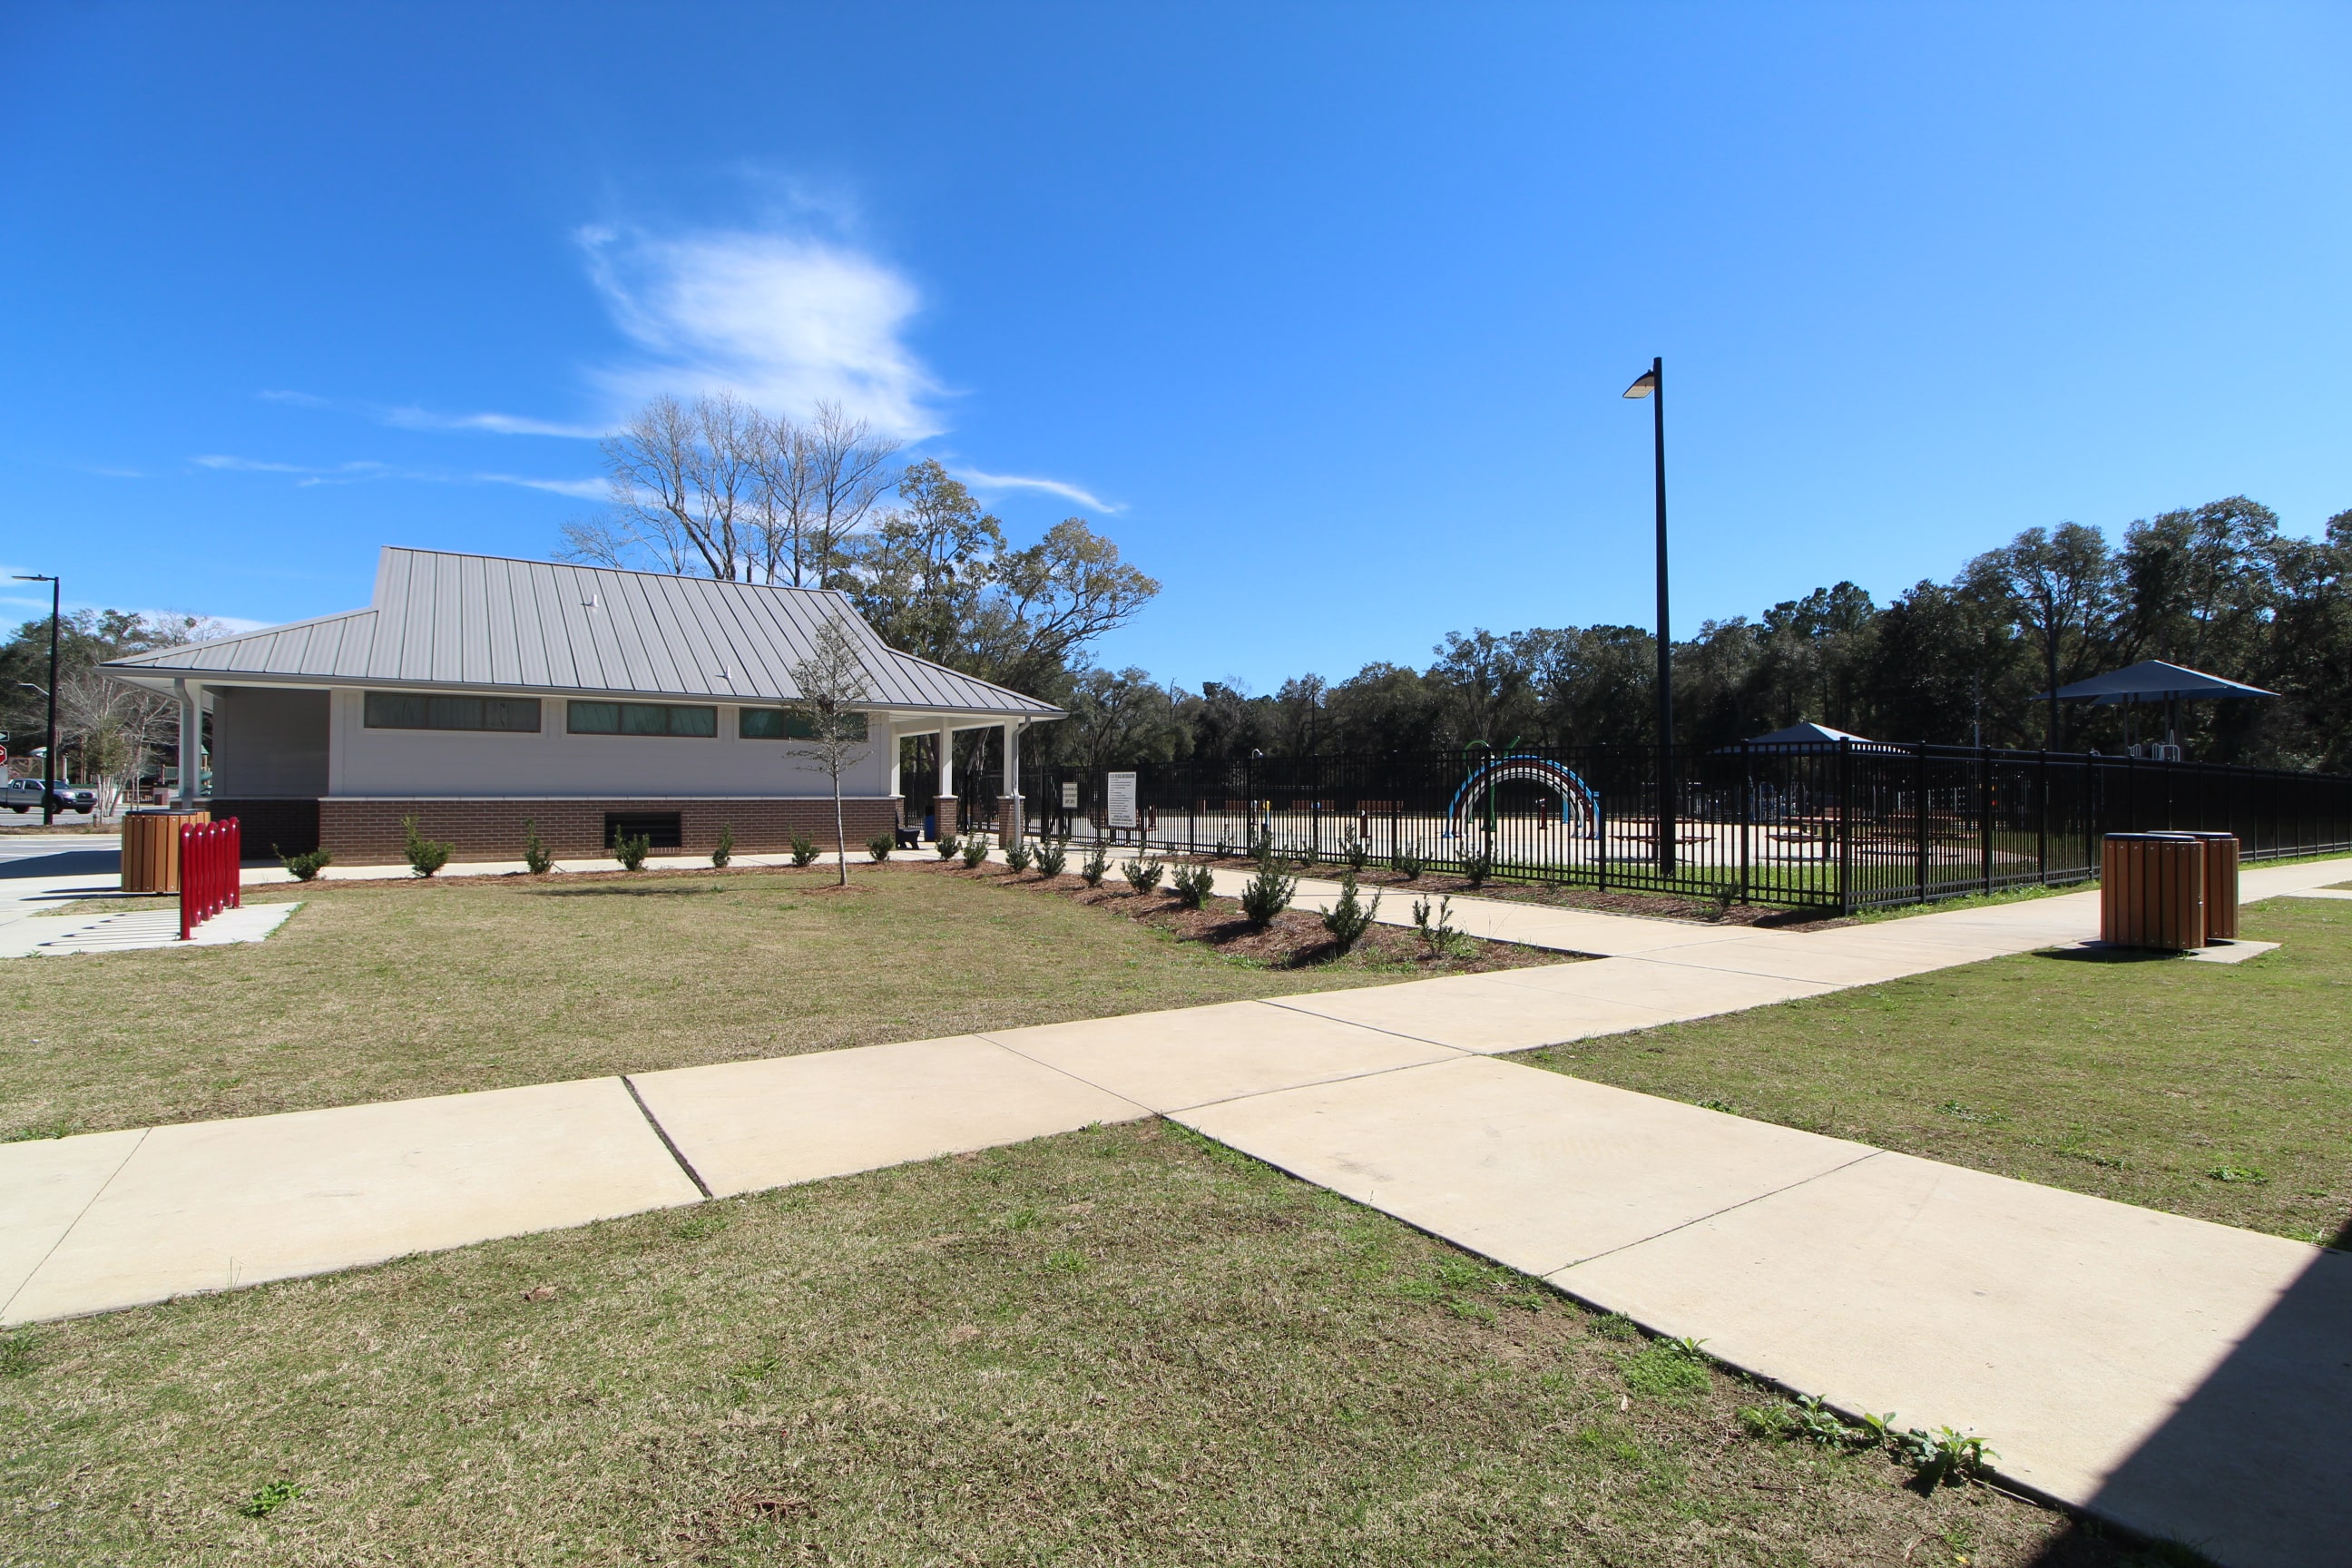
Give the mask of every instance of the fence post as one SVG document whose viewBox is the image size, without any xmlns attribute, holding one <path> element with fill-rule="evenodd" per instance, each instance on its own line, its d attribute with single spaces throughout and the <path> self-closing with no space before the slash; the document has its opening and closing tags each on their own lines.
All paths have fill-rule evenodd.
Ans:
<svg viewBox="0 0 2352 1568">
<path fill-rule="evenodd" d="M 1839 742 L 1839 783 L 1838 829 L 1839 851 L 1837 873 L 1838 907 L 1842 914 L 1852 913 L 1853 887 L 1853 822 L 1852 806 L 1853 782 L 1852 742 L 1842 738 Z"/>
<path fill-rule="evenodd" d="M 1916 902 L 1925 903 L 1928 899 L 1929 844 L 1927 826 L 1928 808 L 1928 783 L 1927 743 L 1923 740 L 1917 746 L 1915 774 L 1916 791 L 1916 816 L 1915 825 Z"/>
<path fill-rule="evenodd" d="M 1741 780 L 1739 797 L 1739 902 L 1744 905 L 1749 900 L 1751 870 L 1752 792 L 1752 764 L 1748 742 L 1740 742 Z"/>
<path fill-rule="evenodd" d="M 2049 880 L 2049 818 L 2050 798 L 2048 774 L 2049 754 L 2045 747 L 2038 752 L 2036 779 L 2037 858 L 2039 881 L 2046 886 Z"/>
<path fill-rule="evenodd" d="M 1979 805 L 1980 874 L 1981 890 L 1989 894 L 1992 889 L 1994 852 L 1993 793 L 1988 750 L 1979 744 L 1978 749 L 1977 773 Z"/>
</svg>

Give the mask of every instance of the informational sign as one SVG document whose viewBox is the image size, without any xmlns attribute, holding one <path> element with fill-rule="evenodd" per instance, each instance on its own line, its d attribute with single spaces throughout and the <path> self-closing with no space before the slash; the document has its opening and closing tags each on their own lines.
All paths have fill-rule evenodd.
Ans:
<svg viewBox="0 0 2352 1568">
<path fill-rule="evenodd" d="M 1107 826 L 1115 828 L 1137 828 L 1139 825 L 1137 809 L 1137 774 L 1132 772 L 1114 772 L 1108 774 L 1107 801 Z"/>
<path fill-rule="evenodd" d="M 1074 782 L 1063 782 L 1060 785 L 1060 805 L 1066 811 L 1075 811 L 1078 804 L 1078 785 Z"/>
</svg>

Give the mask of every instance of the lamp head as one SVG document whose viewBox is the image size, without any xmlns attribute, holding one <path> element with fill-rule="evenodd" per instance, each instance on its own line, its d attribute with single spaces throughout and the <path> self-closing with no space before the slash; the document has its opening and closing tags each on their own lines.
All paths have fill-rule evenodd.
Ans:
<svg viewBox="0 0 2352 1568">
<path fill-rule="evenodd" d="M 1639 399 L 1647 397 L 1656 390 L 1658 384 L 1658 375 L 1655 369 L 1643 373 L 1622 395 L 1626 399 Z"/>
</svg>

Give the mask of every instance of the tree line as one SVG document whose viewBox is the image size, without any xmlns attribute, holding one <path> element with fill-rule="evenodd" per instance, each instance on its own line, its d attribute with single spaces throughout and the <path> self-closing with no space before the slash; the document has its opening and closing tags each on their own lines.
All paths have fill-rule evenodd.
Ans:
<svg viewBox="0 0 2352 1568">
<path fill-rule="evenodd" d="M 2157 714 L 2041 700 L 2053 688 L 2151 658 L 2277 690 L 2279 699 L 2182 704 L 2186 754 L 2213 761 L 2352 772 L 2352 510 L 2336 514 L 2315 541 L 2285 536 L 2270 509 L 2240 496 L 2130 522 L 2118 542 L 2076 522 L 2029 530 L 1969 561 L 1949 582 L 1923 581 L 1883 605 L 1853 582 L 1839 582 L 1749 616 L 1708 621 L 1673 648 L 1676 742 L 1712 747 L 1808 720 L 1883 740 L 2024 748 L 2123 750 L 2127 721 L 2140 742 L 2156 739 Z M 1086 764 L 1444 748 L 1466 744 L 1656 743 L 1654 639 L 1645 627 L 1607 625 L 1446 635 L 1423 668 L 1377 661 L 1338 681 L 1303 673 L 1257 696 L 1213 681 L 1191 691 L 1137 668 L 1074 670 L 1063 700 L 1074 714 L 1055 740 L 1060 760 Z"/>
</svg>

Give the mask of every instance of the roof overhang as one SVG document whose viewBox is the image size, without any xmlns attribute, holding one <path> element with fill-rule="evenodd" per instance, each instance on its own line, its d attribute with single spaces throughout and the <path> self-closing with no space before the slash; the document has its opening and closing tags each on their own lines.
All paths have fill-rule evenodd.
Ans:
<svg viewBox="0 0 2352 1568">
<path fill-rule="evenodd" d="M 181 680 L 205 687 L 269 687 L 287 689 L 399 690 L 685 704 L 793 707 L 801 699 L 751 691 L 723 694 L 708 692 L 677 693 L 626 689 L 386 679 L 365 679 L 158 666 L 107 663 L 96 667 L 112 679 L 162 692 L 173 692 Z M 853 705 L 859 711 L 908 715 L 967 717 L 984 722 L 1047 722 L 1067 717 L 1066 711 L 1043 704 L 1017 710 L 861 701 Z"/>
</svg>

